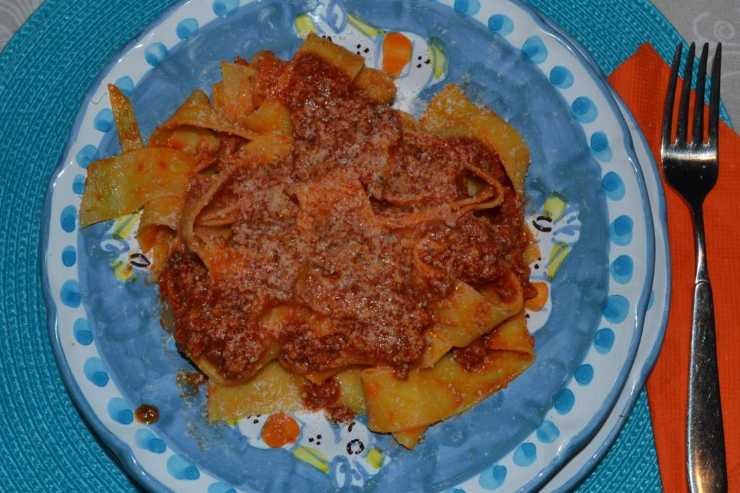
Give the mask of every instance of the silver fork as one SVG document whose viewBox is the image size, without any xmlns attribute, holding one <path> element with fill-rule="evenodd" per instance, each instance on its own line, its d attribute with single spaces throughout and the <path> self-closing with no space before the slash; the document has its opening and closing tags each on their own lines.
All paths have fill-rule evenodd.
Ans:
<svg viewBox="0 0 740 493">
<path fill-rule="evenodd" d="M 718 130 L 720 95 L 721 43 L 717 47 L 712 65 L 708 142 L 703 131 L 705 84 L 709 44 L 704 43 L 699 64 L 693 123 L 692 141 L 687 141 L 691 82 L 696 47 L 691 43 L 684 74 L 684 84 L 679 108 L 675 141 L 672 137 L 672 121 L 676 86 L 683 45 L 678 45 L 673 59 L 672 72 L 664 106 L 661 153 L 665 176 L 668 182 L 685 200 L 691 211 L 694 225 L 697 263 L 694 289 L 688 405 L 687 446 L 687 466 L 691 493 L 727 492 L 727 484 L 724 440 L 716 352 L 715 322 L 712 292 L 707 266 L 703 212 L 703 201 L 715 184 L 718 176 Z"/>
</svg>

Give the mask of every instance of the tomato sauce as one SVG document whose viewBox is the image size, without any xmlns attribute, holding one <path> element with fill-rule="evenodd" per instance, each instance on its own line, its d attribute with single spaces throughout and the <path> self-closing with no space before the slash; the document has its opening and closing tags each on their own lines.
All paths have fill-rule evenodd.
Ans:
<svg viewBox="0 0 740 493">
<path fill-rule="evenodd" d="M 343 368 L 352 365 L 389 365 L 402 375 L 419 363 L 426 346 L 424 334 L 434 322 L 433 306 L 448 295 L 459 280 L 475 286 L 494 285 L 513 270 L 529 293 L 529 272 L 521 255 L 529 241 L 523 223 L 521 199 L 516 195 L 498 156 L 472 139 L 444 139 L 402 127 L 400 114 L 389 106 L 374 103 L 352 88 L 351 82 L 341 71 L 310 54 L 300 54 L 288 63 L 262 53 L 253 64 L 258 69 L 257 86 L 261 99 L 278 98 L 289 108 L 294 127 L 292 156 L 267 166 L 246 166 L 235 174 L 223 192 L 237 208 L 226 239 L 218 245 L 225 250 L 217 276 L 206 267 L 200 258 L 181 244 L 171 256 L 159 279 L 161 294 L 173 309 L 176 343 L 190 358 L 207 360 L 225 379 L 247 379 L 275 347 L 281 365 L 298 374 Z M 503 187 L 503 205 L 489 210 L 457 212 L 449 204 L 470 198 L 471 183 L 480 189 L 482 174 L 494 177 Z M 264 323 L 264 316 L 275 306 L 297 307 L 277 327 Z M 306 389 L 307 401 L 313 405 L 325 404 L 321 393 L 330 391 L 332 384 L 327 389 Z"/>
</svg>

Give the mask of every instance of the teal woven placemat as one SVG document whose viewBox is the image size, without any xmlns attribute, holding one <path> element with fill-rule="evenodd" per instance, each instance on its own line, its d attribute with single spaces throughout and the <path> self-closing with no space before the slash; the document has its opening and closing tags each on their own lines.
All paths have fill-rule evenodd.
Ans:
<svg viewBox="0 0 740 493">
<path fill-rule="evenodd" d="M 63 387 L 47 336 L 46 318 L 40 280 L 38 252 L 44 196 L 52 173 L 59 161 L 78 108 L 88 88 L 118 50 L 139 33 L 175 0 L 47 0 L 0 53 L 0 259 L 0 465 L 0 491 L 91 491 L 120 492 L 136 490 L 93 437 L 76 412 Z M 605 73 L 609 73 L 642 43 L 649 42 L 667 59 L 681 37 L 647 0 L 530 0 L 531 4 L 568 31 L 587 48 Z M 636 492 L 661 490 L 647 401 L 643 391 L 616 444 L 578 490 L 590 492 Z"/>
</svg>

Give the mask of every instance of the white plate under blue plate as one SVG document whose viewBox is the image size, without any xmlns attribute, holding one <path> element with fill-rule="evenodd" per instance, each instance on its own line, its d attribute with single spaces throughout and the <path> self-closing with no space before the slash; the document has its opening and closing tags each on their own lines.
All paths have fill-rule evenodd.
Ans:
<svg viewBox="0 0 740 493">
<path fill-rule="evenodd" d="M 649 201 L 628 130 L 608 87 L 588 62 L 538 16 L 511 0 L 481 4 L 476 0 L 448 2 L 298 2 L 218 0 L 214 2 L 192 1 L 177 5 L 125 49 L 95 85 L 83 105 L 47 201 L 44 260 L 52 339 L 62 373 L 83 415 L 134 477 L 153 490 L 226 492 L 233 488 L 245 491 L 430 491 L 456 488 L 466 492 L 537 489 L 592 438 L 607 417 L 628 378 L 639 343 L 653 275 L 654 237 Z M 530 145 L 533 163 L 527 185 L 529 218 L 543 230 L 538 239 L 545 257 L 533 267 L 533 277 L 551 284 L 552 299 L 544 313 L 534 314 L 529 322 L 536 338 L 538 358 L 534 366 L 505 390 L 470 411 L 430 429 L 424 442 L 414 451 L 405 451 L 388 438 L 370 434 L 361 421 L 351 430 L 331 425 L 316 416 L 298 416 L 302 426 L 300 441 L 280 450 L 265 450 L 259 438 L 260 418 L 243 421 L 238 428 L 209 425 L 202 416 L 203 396 L 183 401 L 174 380 L 177 370 L 188 367 L 159 326 L 156 290 L 146 279 L 146 272 L 128 271 L 127 256 L 137 247 L 130 237 L 134 218 L 78 231 L 76 218 L 87 165 L 92 159 L 118 152 L 105 85 L 113 82 L 130 95 L 146 135 L 196 87 L 206 87 L 218 78 L 218 61 L 268 48 L 287 58 L 300 43 L 299 36 L 314 30 L 364 54 L 369 66 L 381 63 L 383 29 L 403 32 L 414 44 L 413 58 L 399 81 L 401 106 L 412 110 L 447 82 L 460 82 L 473 99 L 490 106 L 520 130 Z M 131 410 L 144 401 L 159 406 L 163 419 L 151 428 L 134 422 Z M 314 437 L 323 432 L 323 445 L 317 447 Z"/>
</svg>

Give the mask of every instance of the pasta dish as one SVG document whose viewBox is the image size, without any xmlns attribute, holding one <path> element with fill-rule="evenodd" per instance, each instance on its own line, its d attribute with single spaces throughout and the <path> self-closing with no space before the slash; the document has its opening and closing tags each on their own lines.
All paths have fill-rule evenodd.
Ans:
<svg viewBox="0 0 740 493">
<path fill-rule="evenodd" d="M 223 77 L 207 94 L 197 89 L 144 143 L 130 101 L 112 84 L 109 91 L 122 153 L 90 164 L 80 214 L 82 227 L 140 211 L 137 241 L 151 262 L 151 277 L 158 284 L 163 308 L 162 323 L 173 333 L 179 350 L 208 378 L 208 419 L 233 423 L 249 415 L 323 409 L 336 422 L 366 414 L 371 431 L 392 434 L 402 446 L 413 449 L 429 426 L 462 412 L 501 389 L 533 363 L 534 351 L 523 311 L 541 295 L 529 282 L 529 264 L 539 253 L 523 218 L 523 192 L 530 152 L 520 134 L 496 114 L 469 101 L 460 85 L 447 85 L 433 97 L 420 119 L 392 107 L 396 91 L 392 71 L 367 68 L 362 57 L 312 34 L 292 59 L 284 62 L 269 52 L 220 64 Z"/>
</svg>

